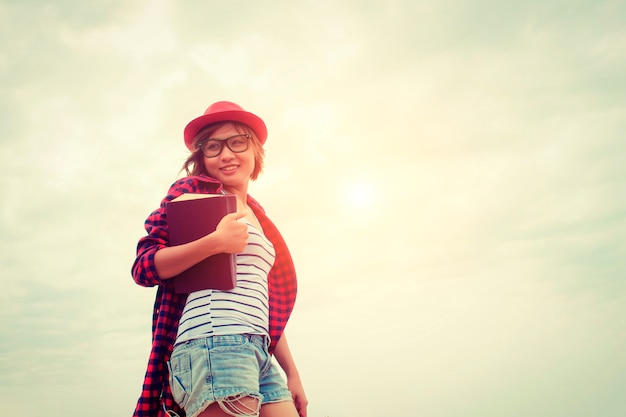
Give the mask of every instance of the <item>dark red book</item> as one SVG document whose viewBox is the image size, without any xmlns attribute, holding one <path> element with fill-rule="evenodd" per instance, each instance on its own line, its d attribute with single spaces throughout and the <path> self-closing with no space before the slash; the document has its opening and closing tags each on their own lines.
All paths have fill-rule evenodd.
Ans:
<svg viewBox="0 0 626 417">
<path fill-rule="evenodd" d="M 170 245 L 175 246 L 196 240 L 216 230 L 217 225 L 224 216 L 237 210 L 236 196 L 232 195 L 212 194 L 191 194 L 183 194 L 167 203 L 166 210 L 168 221 Z M 176 293 L 189 293 L 195 291 L 207 289 L 228 290 L 233 289 L 236 284 L 236 254 L 221 253 L 206 258 L 202 261 L 173 278 Z"/>
</svg>

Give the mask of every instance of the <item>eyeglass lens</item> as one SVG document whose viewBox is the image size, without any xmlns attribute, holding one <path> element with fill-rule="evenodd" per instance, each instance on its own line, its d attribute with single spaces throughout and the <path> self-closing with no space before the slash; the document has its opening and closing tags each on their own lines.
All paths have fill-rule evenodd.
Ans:
<svg viewBox="0 0 626 417">
<path fill-rule="evenodd" d="M 210 139 L 199 144 L 200 147 L 203 153 L 206 157 L 217 157 L 222 151 L 225 144 L 233 153 L 240 153 L 247 150 L 249 141 L 249 134 L 239 134 L 222 140 L 214 139 Z"/>
</svg>

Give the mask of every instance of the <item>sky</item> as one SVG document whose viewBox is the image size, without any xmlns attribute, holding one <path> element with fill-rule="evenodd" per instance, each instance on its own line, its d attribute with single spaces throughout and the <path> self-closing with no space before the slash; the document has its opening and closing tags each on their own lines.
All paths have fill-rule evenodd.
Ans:
<svg viewBox="0 0 626 417">
<path fill-rule="evenodd" d="M 623 161 L 626 150 L 626 2 L 619 0 L 490 1 L 486 0 L 234 1 L 110 0 L 45 2 L 0 0 L 0 272 L 0 403 L 6 416 L 130 416 L 139 394 L 150 347 L 150 322 L 155 289 L 136 286 L 129 274 L 144 221 L 179 176 L 186 152 L 181 131 L 214 101 L 231 100 L 262 117 L 268 126 L 265 171 L 250 189 L 282 231 L 293 254 L 299 278 L 298 302 L 286 332 L 310 402 L 309 417 L 417 417 L 620 417 L 626 414 L 626 169 Z"/>
</svg>

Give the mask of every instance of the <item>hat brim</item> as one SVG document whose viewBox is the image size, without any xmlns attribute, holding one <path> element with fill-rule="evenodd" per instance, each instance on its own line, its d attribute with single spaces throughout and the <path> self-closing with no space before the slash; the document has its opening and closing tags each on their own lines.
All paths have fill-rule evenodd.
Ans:
<svg viewBox="0 0 626 417">
<path fill-rule="evenodd" d="M 188 123 L 184 130 L 184 138 L 187 148 L 192 151 L 193 141 L 197 134 L 203 129 L 209 125 L 219 122 L 236 122 L 244 124 L 250 127 L 255 133 L 261 144 L 265 143 L 267 136 L 267 129 L 265 124 L 262 119 L 252 113 L 238 110 L 230 110 L 201 116 Z"/>
</svg>

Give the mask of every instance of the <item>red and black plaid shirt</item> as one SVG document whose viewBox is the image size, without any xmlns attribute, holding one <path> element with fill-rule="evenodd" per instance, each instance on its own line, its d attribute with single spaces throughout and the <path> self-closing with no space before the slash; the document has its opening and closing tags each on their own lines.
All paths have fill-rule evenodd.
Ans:
<svg viewBox="0 0 626 417">
<path fill-rule="evenodd" d="M 186 294 L 176 294 L 171 280 L 161 280 L 155 268 L 154 255 L 159 249 L 169 246 L 168 226 L 165 208 L 166 203 L 184 193 L 222 193 L 222 184 L 210 177 L 202 175 L 183 178 L 174 183 L 158 208 L 148 218 L 145 223 L 147 235 L 140 239 L 137 246 L 137 256 L 132 268 L 132 275 L 137 284 L 148 287 L 158 286 L 152 319 L 152 346 L 142 391 L 134 413 L 134 417 L 166 417 L 165 409 L 175 411 L 183 417 L 184 413 L 173 400 L 168 380 L 167 362 L 171 355 L 176 337 L 178 325 L 186 299 Z M 291 313 L 296 299 L 297 285 L 295 270 L 291 256 L 284 240 L 276 227 L 269 219 L 260 205 L 249 196 L 248 203 L 260 222 L 266 236 L 274 245 L 276 253 L 275 263 L 268 276 L 269 290 L 270 316 L 269 330 L 271 339 L 270 352 L 274 350 L 276 344 L 282 334 Z"/>
</svg>

